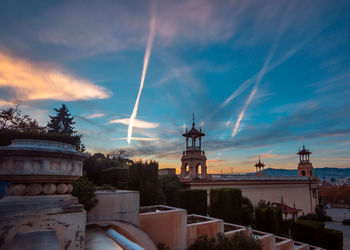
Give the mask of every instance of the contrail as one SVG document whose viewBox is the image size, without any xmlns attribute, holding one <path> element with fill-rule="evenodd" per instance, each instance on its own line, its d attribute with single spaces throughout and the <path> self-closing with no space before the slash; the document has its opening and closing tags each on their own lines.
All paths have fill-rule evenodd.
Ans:
<svg viewBox="0 0 350 250">
<path fill-rule="evenodd" d="M 143 87 L 146 73 L 150 56 L 152 49 L 153 42 L 155 34 L 156 19 L 155 12 L 155 11 L 152 5 L 151 10 L 150 31 L 148 36 L 147 45 L 144 57 L 143 67 L 140 85 L 139 91 L 137 97 L 132 114 L 129 121 L 128 134 L 127 142 L 130 144 L 132 137 L 133 127 L 134 123 L 137 113 L 139 102 L 139 101 Z"/>
</svg>

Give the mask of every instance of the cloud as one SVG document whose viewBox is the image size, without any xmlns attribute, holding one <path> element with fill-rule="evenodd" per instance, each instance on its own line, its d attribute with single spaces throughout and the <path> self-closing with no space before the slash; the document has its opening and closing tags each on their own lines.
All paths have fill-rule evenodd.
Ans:
<svg viewBox="0 0 350 250">
<path fill-rule="evenodd" d="M 136 128 L 143 128 L 148 129 L 157 128 L 159 125 L 159 123 L 155 123 L 144 121 L 137 119 L 135 119 L 133 126 Z M 122 124 L 127 125 L 128 127 L 129 123 L 129 118 L 124 118 L 122 119 L 117 119 L 109 121 L 109 123 Z"/>
<path fill-rule="evenodd" d="M 156 141 L 160 139 L 158 138 L 154 138 L 138 137 L 133 137 L 130 139 L 137 141 Z M 117 140 L 126 140 L 129 138 L 124 137 L 126 138 L 113 138 L 109 139 L 112 141 Z"/>
<path fill-rule="evenodd" d="M 80 79 L 56 69 L 49 67 L 37 64 L 31 61 L 11 56 L 0 51 L 0 87 L 5 88 L 9 88 L 15 92 L 15 98 L 23 100 L 42 100 L 46 99 L 67 101 L 101 99 L 108 98 L 111 94 L 104 88 L 94 84 L 86 80 Z"/>
<path fill-rule="evenodd" d="M 103 117 L 107 114 L 101 113 L 96 113 L 94 114 L 89 115 L 85 118 L 91 119 Z"/>
</svg>

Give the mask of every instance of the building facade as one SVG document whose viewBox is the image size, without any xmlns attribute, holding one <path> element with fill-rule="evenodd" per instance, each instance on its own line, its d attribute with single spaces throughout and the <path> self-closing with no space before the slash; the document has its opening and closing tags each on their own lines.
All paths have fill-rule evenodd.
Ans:
<svg viewBox="0 0 350 250">
<path fill-rule="evenodd" d="M 256 175 L 232 175 L 228 174 L 214 175 L 216 174 L 208 175 L 207 170 L 205 152 L 202 149 L 202 137 L 205 135 L 200 128 L 199 132 L 195 127 L 194 118 L 191 131 L 186 131 L 183 135 L 186 139 L 186 148 L 181 159 L 181 169 L 180 178 L 181 182 L 191 189 L 198 189 L 207 190 L 208 198 L 208 206 L 210 202 L 210 190 L 217 188 L 237 188 L 242 190 L 242 194 L 250 199 L 254 206 L 257 206 L 260 200 L 264 200 L 271 203 L 278 203 L 301 210 L 299 215 L 314 212 L 318 202 L 318 180 L 314 175 L 313 167 L 309 157 L 311 152 L 303 147 L 303 150 L 299 151 L 300 161 L 298 165 L 298 176 L 266 176 L 263 172 L 264 163 L 262 163 L 259 156 L 259 161 L 255 164 L 256 170 Z"/>
</svg>

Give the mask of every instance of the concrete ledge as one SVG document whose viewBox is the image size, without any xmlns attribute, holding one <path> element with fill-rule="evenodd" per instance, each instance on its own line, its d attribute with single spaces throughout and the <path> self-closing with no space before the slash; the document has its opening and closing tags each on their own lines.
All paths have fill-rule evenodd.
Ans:
<svg viewBox="0 0 350 250">
<path fill-rule="evenodd" d="M 187 211 L 183 209 L 160 205 L 152 206 L 141 207 L 139 217 L 140 223 L 140 227 L 149 234 L 149 235 L 156 244 L 163 243 L 171 249 L 181 250 L 186 248 L 186 221 Z"/>
<path fill-rule="evenodd" d="M 234 234 L 239 233 L 243 233 L 248 234 L 248 231 L 246 227 L 240 225 L 227 223 L 224 223 L 224 236 L 228 237 L 232 237 Z"/>
<path fill-rule="evenodd" d="M 294 244 L 293 245 L 293 240 L 290 240 L 292 239 L 276 236 L 275 237 L 275 249 L 278 250 L 293 250 Z"/>
<path fill-rule="evenodd" d="M 274 235 L 269 233 L 264 232 L 255 230 L 252 230 L 251 232 L 252 236 L 258 239 L 262 242 L 263 246 L 263 250 L 269 250 L 274 249 L 275 245 L 275 242 Z"/>
<path fill-rule="evenodd" d="M 105 221 L 116 220 L 123 221 L 139 225 L 139 191 L 119 190 L 115 191 L 105 190 L 100 190 L 95 193 L 98 200 L 98 204 L 89 211 L 87 218 L 88 222 L 91 221 Z"/>
<path fill-rule="evenodd" d="M 196 239 L 203 235 L 207 235 L 209 239 L 210 238 L 216 238 L 218 233 L 224 233 L 224 221 L 220 219 L 209 217 L 193 214 L 187 216 L 187 241 L 186 246 L 188 247 L 195 242 Z"/>
</svg>

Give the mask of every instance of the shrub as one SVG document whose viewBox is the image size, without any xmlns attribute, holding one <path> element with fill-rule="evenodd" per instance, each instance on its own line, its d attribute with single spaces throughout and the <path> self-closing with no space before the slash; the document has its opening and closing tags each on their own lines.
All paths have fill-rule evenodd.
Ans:
<svg viewBox="0 0 350 250">
<path fill-rule="evenodd" d="M 324 231 L 324 236 L 325 244 L 322 246 L 329 250 L 342 250 L 343 248 L 343 232 L 341 231 L 330 229 L 326 228 Z"/>
<path fill-rule="evenodd" d="M 182 186 L 182 185 L 179 178 L 175 175 L 165 175 L 163 176 L 158 176 L 158 204 L 164 204 L 170 206 L 175 206 L 175 207 L 179 206 L 179 193 Z"/>
<path fill-rule="evenodd" d="M 208 239 L 207 235 L 200 236 L 188 249 L 191 250 L 229 250 L 227 249 L 234 250 L 247 250 L 245 249 L 254 250 L 262 250 L 262 244 L 260 240 L 255 239 L 247 234 L 241 233 L 236 233 L 233 237 L 229 238 L 221 234 L 217 234 L 217 239 L 213 238 L 212 239 Z"/>
<path fill-rule="evenodd" d="M 165 245 L 166 244 L 162 242 L 157 245 L 157 250 L 169 250 L 170 248 Z"/>
<path fill-rule="evenodd" d="M 308 243 L 312 245 L 322 246 L 323 245 L 324 235 L 324 223 L 322 222 L 313 221 L 305 220 L 299 220 L 297 221 L 292 223 L 291 229 L 292 237 L 294 240 L 303 242 Z"/>
<path fill-rule="evenodd" d="M 186 209 L 188 214 L 194 214 L 207 215 L 207 191 L 205 190 L 180 190 L 179 195 L 179 207 L 182 208 Z"/>
<path fill-rule="evenodd" d="M 242 204 L 242 217 L 241 224 L 246 226 L 255 224 L 254 223 L 254 207 L 251 201 L 247 197 L 243 197 Z"/>
<path fill-rule="evenodd" d="M 232 188 L 220 188 L 218 189 L 212 189 L 210 193 L 210 212 L 212 217 L 223 219 L 225 222 L 237 224 L 241 224 L 242 218 L 242 201 L 243 199 L 242 195 L 241 190 Z"/>
<path fill-rule="evenodd" d="M 91 182 L 88 179 L 85 174 L 77 180 L 72 182 L 73 188 L 72 195 L 78 198 L 80 203 L 84 205 L 85 210 L 89 211 L 92 208 L 96 205 L 98 201 L 95 197 L 96 186 Z"/>
<path fill-rule="evenodd" d="M 280 209 L 267 207 L 263 208 L 256 207 L 255 210 L 255 223 L 256 229 L 263 231 L 272 233 L 277 234 L 281 234 L 282 230 L 282 214 Z"/>
<path fill-rule="evenodd" d="M 350 219 L 344 219 L 342 222 L 342 224 L 346 225 L 350 225 Z"/>
</svg>

